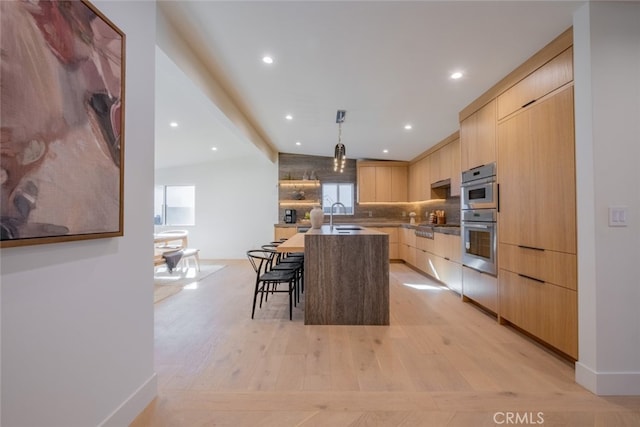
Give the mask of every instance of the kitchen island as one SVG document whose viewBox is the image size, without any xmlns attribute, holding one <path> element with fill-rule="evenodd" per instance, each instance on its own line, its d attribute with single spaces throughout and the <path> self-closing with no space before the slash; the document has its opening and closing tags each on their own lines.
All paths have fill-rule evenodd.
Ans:
<svg viewBox="0 0 640 427">
<path fill-rule="evenodd" d="M 389 325 L 389 275 L 388 234 L 358 226 L 340 224 L 333 227 L 324 224 L 321 229 L 312 229 L 303 234 L 297 234 L 279 247 L 280 252 L 304 249 L 305 259 L 304 287 L 305 307 L 305 324 L 314 325 Z"/>
</svg>

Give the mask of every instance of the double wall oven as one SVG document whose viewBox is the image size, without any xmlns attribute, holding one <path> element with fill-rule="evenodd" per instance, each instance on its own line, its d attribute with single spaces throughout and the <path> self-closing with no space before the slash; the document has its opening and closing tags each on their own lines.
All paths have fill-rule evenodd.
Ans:
<svg viewBox="0 0 640 427">
<path fill-rule="evenodd" d="M 493 275 L 497 275 L 497 221 L 498 199 L 498 187 L 496 181 L 496 163 L 491 163 L 462 172 L 461 197 L 461 225 L 462 257 L 463 265 Z"/>
</svg>

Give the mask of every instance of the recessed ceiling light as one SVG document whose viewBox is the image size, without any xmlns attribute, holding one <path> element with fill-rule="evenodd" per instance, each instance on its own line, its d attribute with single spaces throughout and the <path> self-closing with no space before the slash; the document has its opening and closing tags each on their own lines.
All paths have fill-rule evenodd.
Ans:
<svg viewBox="0 0 640 427">
<path fill-rule="evenodd" d="M 302 145 L 301 144 L 300 140 L 299 142 L 298 140 L 295 144 L 298 146 Z"/>
<path fill-rule="evenodd" d="M 462 72 L 455 72 L 450 75 L 451 80 L 452 79 L 459 79 L 463 76 Z"/>
<path fill-rule="evenodd" d="M 406 124 L 404 127 L 405 130 L 410 130 L 412 129 L 412 125 L 410 124 Z"/>
<path fill-rule="evenodd" d="M 288 120 L 292 120 L 293 118 L 293 116 L 289 114 L 285 116 L 285 119 Z"/>
<path fill-rule="evenodd" d="M 385 152 L 385 154 L 389 152 L 389 150 L 388 149 L 384 149 L 383 152 L 384 154 Z"/>
<path fill-rule="evenodd" d="M 265 56 L 263 56 L 262 61 L 267 64 L 272 64 L 274 61 L 272 57 L 267 55 Z"/>
<path fill-rule="evenodd" d="M 217 147 L 212 147 L 211 150 L 213 151 L 217 151 L 218 150 Z"/>
<path fill-rule="evenodd" d="M 178 123 L 176 122 L 170 122 L 170 127 L 174 128 L 178 127 Z"/>
</svg>

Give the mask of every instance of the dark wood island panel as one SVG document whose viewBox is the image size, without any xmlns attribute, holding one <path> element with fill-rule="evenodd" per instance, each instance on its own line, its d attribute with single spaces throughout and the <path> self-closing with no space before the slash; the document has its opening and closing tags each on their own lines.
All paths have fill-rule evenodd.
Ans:
<svg viewBox="0 0 640 427">
<path fill-rule="evenodd" d="M 305 324 L 320 325 L 389 325 L 389 254 L 388 235 L 372 230 L 363 229 L 345 234 L 322 230 L 315 234 L 313 230 L 305 235 L 304 245 L 305 257 Z"/>
</svg>

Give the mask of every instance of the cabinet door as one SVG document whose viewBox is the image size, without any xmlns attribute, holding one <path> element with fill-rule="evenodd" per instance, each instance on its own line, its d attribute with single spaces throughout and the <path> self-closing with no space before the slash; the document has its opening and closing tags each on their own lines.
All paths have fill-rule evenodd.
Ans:
<svg viewBox="0 0 640 427">
<path fill-rule="evenodd" d="M 571 253 L 576 253 L 575 164 L 574 149 L 573 98 L 573 88 L 570 87 L 500 123 L 498 135 L 498 180 L 500 187 L 499 242 Z"/>
<path fill-rule="evenodd" d="M 449 149 L 450 167 L 450 177 L 451 181 L 450 194 L 451 197 L 460 196 L 461 174 L 461 146 L 460 139 L 457 139 L 448 144 Z"/>
<path fill-rule="evenodd" d="M 425 198 L 425 182 L 429 180 L 428 169 L 427 165 L 430 158 L 426 157 L 421 159 L 412 165 L 413 169 L 413 173 L 411 179 L 411 184 L 413 191 L 412 201 L 418 201 L 429 200 Z"/>
<path fill-rule="evenodd" d="M 407 262 L 408 262 L 408 254 L 409 248 L 407 244 L 405 243 L 400 243 L 398 244 L 399 250 L 399 256 L 402 261 Z"/>
<path fill-rule="evenodd" d="M 376 168 L 372 166 L 357 167 L 358 177 L 358 202 L 374 202 L 376 198 Z"/>
<path fill-rule="evenodd" d="M 462 290 L 463 296 L 474 301 L 493 312 L 498 314 L 498 285 L 496 277 L 491 276 L 463 266 L 462 269 Z"/>
<path fill-rule="evenodd" d="M 428 183 L 430 184 L 442 180 L 443 170 L 443 164 L 442 166 L 443 158 L 442 153 L 444 148 L 440 148 L 429 155 L 429 179 Z"/>
<path fill-rule="evenodd" d="M 392 187 L 391 183 L 392 177 L 391 167 L 381 166 L 377 166 L 375 169 L 375 202 L 383 202 L 390 201 L 392 197 Z"/>
<path fill-rule="evenodd" d="M 415 262 L 413 265 L 419 270 L 423 272 L 428 273 L 428 268 L 429 270 L 428 263 L 428 252 L 416 248 L 415 251 Z"/>
<path fill-rule="evenodd" d="M 573 80 L 573 49 L 569 48 L 538 69 L 506 91 L 498 97 L 498 119 L 501 119 L 512 113 L 537 100 L 556 89 Z"/>
<path fill-rule="evenodd" d="M 461 169 L 466 170 L 489 163 L 496 161 L 496 101 L 494 99 L 460 123 L 461 159 Z"/>
<path fill-rule="evenodd" d="M 460 294 L 462 293 L 462 266 L 459 264 L 442 258 L 439 262 L 439 266 L 441 281 L 447 285 L 451 289 Z"/>
<path fill-rule="evenodd" d="M 428 156 L 420 161 L 422 171 L 419 184 L 420 192 L 420 201 L 427 200 L 431 199 L 430 171 L 430 160 Z"/>
<path fill-rule="evenodd" d="M 283 238 L 289 238 L 296 234 L 297 232 L 297 228 L 295 227 L 274 227 L 274 239 L 275 241 L 279 240 Z"/>
<path fill-rule="evenodd" d="M 408 169 L 408 200 L 411 202 L 420 201 L 420 194 L 418 186 L 420 180 L 419 175 L 420 170 L 419 167 L 419 161 L 410 165 Z"/>
<path fill-rule="evenodd" d="M 461 243 L 461 239 L 459 235 L 443 234 L 444 253 L 443 257 L 457 263 L 461 263 L 462 252 Z"/>
<path fill-rule="evenodd" d="M 371 227 L 371 229 L 384 233 L 388 234 L 389 238 L 388 237 L 389 243 L 389 259 L 399 259 L 400 254 L 398 240 L 398 227 Z"/>
<path fill-rule="evenodd" d="M 408 202 L 408 168 L 405 166 L 395 166 L 390 168 L 391 170 L 391 196 L 389 201 L 394 202 Z"/>
<path fill-rule="evenodd" d="M 500 298 L 500 316 L 512 323 L 555 347 L 577 360 L 577 348 L 578 344 L 577 331 L 577 292 L 558 286 L 530 279 L 508 271 L 501 269 L 499 274 Z"/>
</svg>

